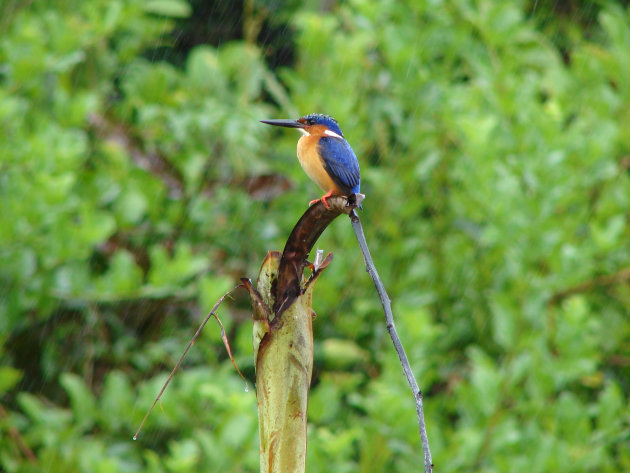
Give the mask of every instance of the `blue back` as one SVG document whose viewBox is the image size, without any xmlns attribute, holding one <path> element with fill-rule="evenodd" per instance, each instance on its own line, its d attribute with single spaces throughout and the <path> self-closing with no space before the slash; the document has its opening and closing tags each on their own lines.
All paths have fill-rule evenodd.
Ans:
<svg viewBox="0 0 630 473">
<path fill-rule="evenodd" d="M 327 136 L 319 138 L 319 153 L 323 160 L 326 171 L 345 194 L 360 193 L 360 173 L 358 161 L 352 149 L 346 140 Z M 338 130 L 330 129 L 336 133 L 341 134 Z"/>
</svg>

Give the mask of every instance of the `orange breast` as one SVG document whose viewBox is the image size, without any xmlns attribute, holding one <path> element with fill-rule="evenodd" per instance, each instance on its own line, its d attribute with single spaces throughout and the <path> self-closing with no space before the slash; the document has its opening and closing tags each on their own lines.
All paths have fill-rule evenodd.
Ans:
<svg viewBox="0 0 630 473">
<path fill-rule="evenodd" d="M 318 152 L 318 144 L 319 137 L 311 135 L 309 136 L 303 136 L 298 140 L 297 153 L 298 159 L 303 169 L 306 173 L 322 190 L 326 191 L 333 190 L 334 195 L 343 193 L 328 174 L 325 169 L 323 161 Z"/>
</svg>

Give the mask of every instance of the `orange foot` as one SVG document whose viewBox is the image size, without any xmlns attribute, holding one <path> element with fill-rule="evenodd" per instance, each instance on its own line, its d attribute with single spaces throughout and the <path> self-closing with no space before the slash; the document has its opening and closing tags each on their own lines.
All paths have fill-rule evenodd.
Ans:
<svg viewBox="0 0 630 473">
<path fill-rule="evenodd" d="M 333 195 L 334 190 L 332 189 L 331 189 L 324 195 L 321 198 L 313 200 L 309 202 L 309 206 L 314 204 L 320 201 L 322 201 L 327 209 L 331 208 L 327 201 L 327 199 Z"/>
</svg>

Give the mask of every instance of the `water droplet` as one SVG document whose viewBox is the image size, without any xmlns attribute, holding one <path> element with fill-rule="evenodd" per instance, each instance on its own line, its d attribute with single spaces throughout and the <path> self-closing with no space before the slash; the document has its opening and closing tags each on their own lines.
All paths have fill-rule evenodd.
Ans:
<svg viewBox="0 0 630 473">
<path fill-rule="evenodd" d="M 247 394 L 249 391 L 249 387 L 247 383 L 246 382 L 244 390 Z"/>
<path fill-rule="evenodd" d="M 137 435 L 134 435 L 133 438 L 134 441 L 138 440 L 137 439 Z"/>
</svg>

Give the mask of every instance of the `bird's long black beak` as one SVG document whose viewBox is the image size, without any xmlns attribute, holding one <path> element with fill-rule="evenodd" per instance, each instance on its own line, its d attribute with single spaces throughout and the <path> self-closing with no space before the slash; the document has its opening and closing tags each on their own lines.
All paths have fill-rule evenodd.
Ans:
<svg viewBox="0 0 630 473">
<path fill-rule="evenodd" d="M 304 128 L 304 125 L 297 120 L 285 119 L 276 119 L 274 120 L 260 120 L 261 123 L 277 126 L 292 128 Z"/>
</svg>

